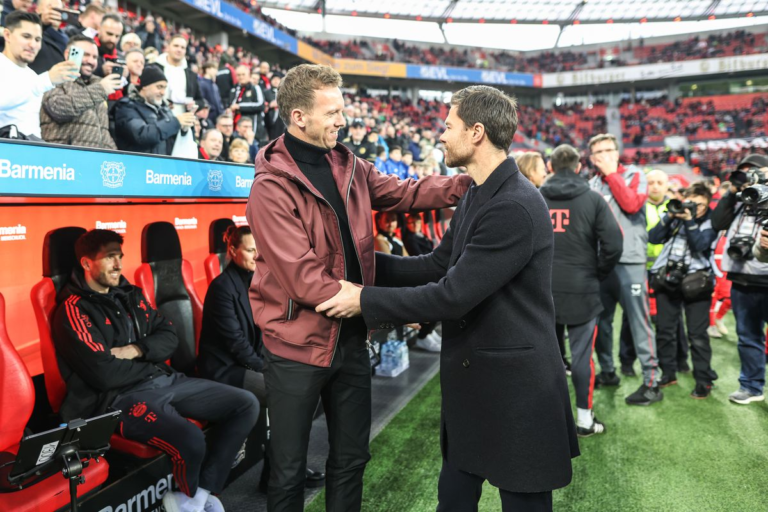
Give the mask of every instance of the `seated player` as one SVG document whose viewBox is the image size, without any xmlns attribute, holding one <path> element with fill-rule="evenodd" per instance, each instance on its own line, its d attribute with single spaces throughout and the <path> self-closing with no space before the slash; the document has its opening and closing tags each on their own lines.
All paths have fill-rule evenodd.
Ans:
<svg viewBox="0 0 768 512">
<path fill-rule="evenodd" d="M 122 236 L 112 231 L 95 229 L 83 234 L 74 245 L 78 263 L 66 287 L 62 289 L 53 323 L 53 337 L 62 376 L 68 387 L 60 413 L 65 421 L 96 416 L 110 409 L 121 410 L 119 433 L 126 438 L 151 445 L 169 454 L 173 463 L 173 473 L 180 492 L 167 492 L 163 499 L 166 512 L 222 512 L 221 502 L 213 495 L 222 491 L 236 454 L 258 419 L 259 403 L 252 394 L 240 389 L 206 380 L 190 378 L 163 363 L 175 352 L 178 342 L 174 326 L 146 301 L 141 289 L 130 284 L 122 275 Z M 206 421 L 213 424 L 207 439 L 201 430 L 186 418 Z"/>
</svg>

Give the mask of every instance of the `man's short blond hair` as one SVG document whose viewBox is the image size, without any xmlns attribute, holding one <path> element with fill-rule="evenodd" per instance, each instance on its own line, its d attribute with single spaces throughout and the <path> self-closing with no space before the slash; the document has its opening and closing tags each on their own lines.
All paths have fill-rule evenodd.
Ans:
<svg viewBox="0 0 768 512">
<path fill-rule="evenodd" d="M 604 141 L 608 140 L 613 142 L 617 151 L 619 148 L 618 139 L 612 134 L 605 133 L 603 134 L 599 134 L 594 136 L 589 140 L 588 147 L 590 151 L 594 145 Z"/>
<path fill-rule="evenodd" d="M 291 123 L 291 112 L 296 109 L 306 112 L 312 112 L 315 101 L 315 91 L 329 87 L 341 87 L 342 83 L 341 75 L 334 69 L 326 65 L 302 64 L 289 70 L 281 82 L 277 98 L 280 117 L 288 127 Z"/>
</svg>

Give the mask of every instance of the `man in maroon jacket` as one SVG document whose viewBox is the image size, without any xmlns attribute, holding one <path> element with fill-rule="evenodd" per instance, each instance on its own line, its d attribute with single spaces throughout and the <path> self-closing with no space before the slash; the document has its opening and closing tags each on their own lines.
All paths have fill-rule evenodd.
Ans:
<svg viewBox="0 0 768 512">
<path fill-rule="evenodd" d="M 371 419 L 371 374 L 365 323 L 362 319 L 332 319 L 315 312 L 315 307 L 338 294 L 342 279 L 361 286 L 374 284 L 375 276 L 371 210 L 396 211 L 427 210 L 455 205 L 472 182 L 469 176 L 448 177 L 433 176 L 416 181 L 399 179 L 379 173 L 372 164 L 355 157 L 343 144 L 337 144 L 338 131 L 345 126 L 340 74 L 328 66 L 301 65 L 290 70 L 282 82 L 277 102 L 281 116 L 289 131 L 265 147 L 256 158 L 256 174 L 247 208 L 247 216 L 259 249 L 257 268 L 249 291 L 254 318 L 263 334 L 267 404 L 272 434 L 270 453 L 272 465 L 268 503 L 269 512 L 302 510 L 307 447 L 312 419 L 318 400 L 322 399 L 329 429 L 330 451 L 327 463 L 327 511 L 359 511 L 361 507 L 363 473 L 370 456 L 368 448 Z"/>
</svg>

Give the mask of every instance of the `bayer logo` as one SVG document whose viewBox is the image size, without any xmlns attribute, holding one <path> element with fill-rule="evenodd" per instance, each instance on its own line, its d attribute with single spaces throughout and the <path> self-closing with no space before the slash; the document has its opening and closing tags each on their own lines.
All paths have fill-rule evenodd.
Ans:
<svg viewBox="0 0 768 512">
<path fill-rule="evenodd" d="M 222 187 L 223 183 L 223 175 L 222 171 L 218 170 L 209 170 L 207 178 L 210 191 L 220 191 Z"/>
<path fill-rule="evenodd" d="M 103 182 L 103 186 L 110 188 L 117 188 L 122 187 L 126 173 L 124 164 L 120 162 L 112 162 L 104 161 L 101 166 L 101 174 Z"/>
</svg>

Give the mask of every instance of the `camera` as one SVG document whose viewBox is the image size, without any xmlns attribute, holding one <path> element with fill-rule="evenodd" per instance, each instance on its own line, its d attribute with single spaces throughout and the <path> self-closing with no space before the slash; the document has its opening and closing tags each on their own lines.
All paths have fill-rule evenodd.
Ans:
<svg viewBox="0 0 768 512">
<path fill-rule="evenodd" d="M 676 199 L 670 199 L 667 204 L 667 211 L 672 214 L 682 214 L 688 209 L 694 217 L 696 212 L 697 206 L 696 202 L 688 201 L 684 202 L 680 200 Z"/>
<path fill-rule="evenodd" d="M 664 280 L 666 285 L 670 288 L 676 288 L 680 286 L 687 273 L 688 267 L 683 261 L 679 261 L 669 260 L 664 271 Z"/>
<path fill-rule="evenodd" d="M 745 205 L 763 209 L 768 207 L 768 185 L 760 183 L 758 183 L 743 190 L 740 194 L 740 198 Z"/>
<path fill-rule="evenodd" d="M 753 259 L 752 248 L 755 243 L 755 238 L 746 234 L 745 236 L 735 236 L 731 238 L 730 243 L 727 249 L 727 255 L 734 261 L 745 261 Z"/>
</svg>

